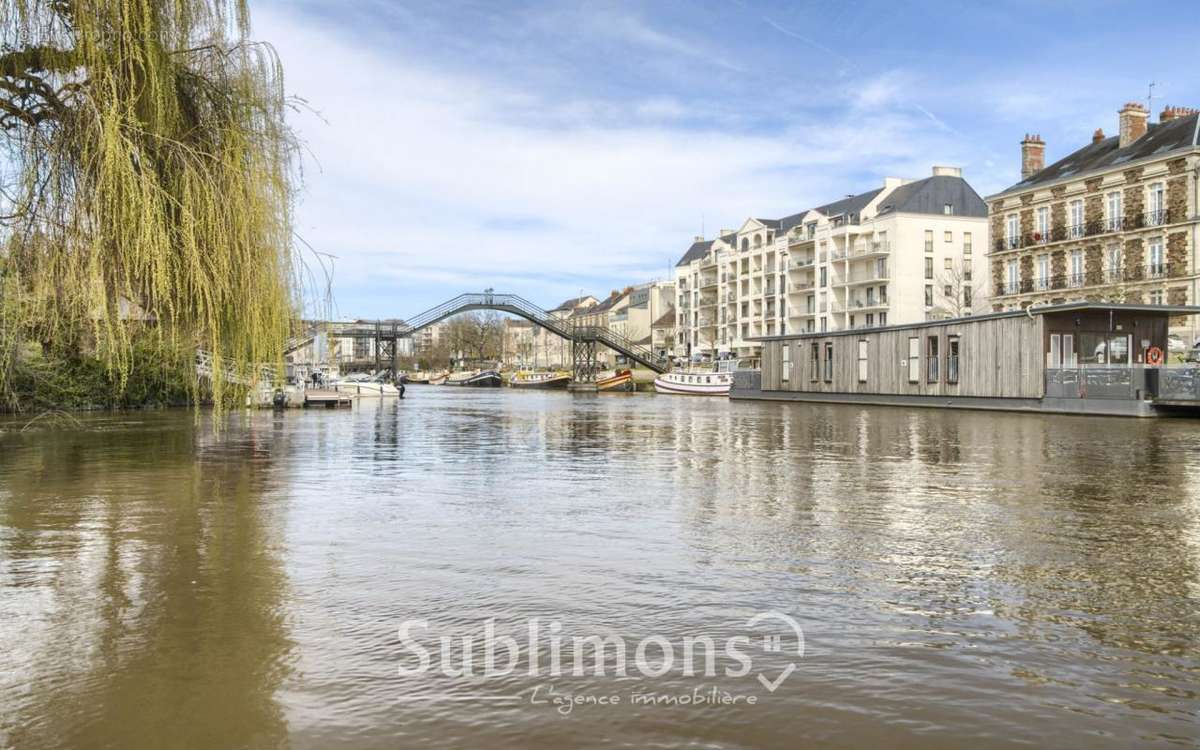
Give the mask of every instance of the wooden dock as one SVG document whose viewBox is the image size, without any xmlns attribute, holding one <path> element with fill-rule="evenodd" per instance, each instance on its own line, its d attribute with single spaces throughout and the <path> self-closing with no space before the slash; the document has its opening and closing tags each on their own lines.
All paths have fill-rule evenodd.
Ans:
<svg viewBox="0 0 1200 750">
<path fill-rule="evenodd" d="M 332 390 L 320 389 L 306 389 L 304 393 L 304 407 L 316 407 L 333 408 L 348 407 L 353 404 L 353 395 Z"/>
</svg>

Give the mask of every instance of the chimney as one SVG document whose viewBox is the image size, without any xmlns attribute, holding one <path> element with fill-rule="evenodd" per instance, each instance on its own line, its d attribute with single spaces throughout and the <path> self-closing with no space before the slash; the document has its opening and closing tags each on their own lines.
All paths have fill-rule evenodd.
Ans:
<svg viewBox="0 0 1200 750">
<path fill-rule="evenodd" d="M 1097 128 L 1094 132 L 1092 139 L 1092 143 L 1095 144 L 1103 141 L 1106 137 L 1102 128 Z"/>
<path fill-rule="evenodd" d="M 704 236 L 702 235 L 695 235 L 694 238 L 694 242 L 703 242 L 704 240 Z"/>
<path fill-rule="evenodd" d="M 1196 109 L 1172 106 L 1169 105 L 1162 110 L 1159 116 L 1159 122 L 1164 123 L 1176 119 L 1193 115 L 1197 113 Z"/>
<path fill-rule="evenodd" d="M 957 177 L 961 178 L 962 174 L 961 168 L 949 166 L 933 166 L 932 171 L 932 176 L 942 176 Z"/>
<path fill-rule="evenodd" d="M 1043 169 L 1045 165 L 1045 144 L 1040 135 L 1035 135 L 1026 134 L 1024 139 L 1021 143 L 1021 156 L 1022 180 L 1027 179 Z"/>
<path fill-rule="evenodd" d="M 1147 129 L 1148 112 L 1145 106 L 1137 102 L 1127 102 L 1119 112 L 1119 147 L 1123 149 L 1135 142 L 1146 133 Z"/>
</svg>

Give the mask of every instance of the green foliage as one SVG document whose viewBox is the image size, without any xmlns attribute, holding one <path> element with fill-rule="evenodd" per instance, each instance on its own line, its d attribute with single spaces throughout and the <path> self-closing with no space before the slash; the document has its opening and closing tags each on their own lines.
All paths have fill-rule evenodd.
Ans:
<svg viewBox="0 0 1200 750">
<path fill-rule="evenodd" d="M 109 388 L 105 403 L 117 405 L 173 397 L 179 381 L 196 397 L 200 387 L 190 356 L 171 356 L 161 362 L 147 360 L 141 343 L 152 335 L 169 352 L 211 351 L 215 357 L 211 391 L 220 405 L 232 380 L 257 377 L 257 363 L 280 363 L 295 306 L 291 222 L 295 142 L 285 123 L 281 70 L 271 48 L 248 39 L 248 12 L 244 0 L 0 0 L 0 134 L 8 153 L 0 162 L 4 202 L 0 263 L 0 397 L 26 392 L 64 404 L 95 399 L 95 388 Z M 50 354 L 38 361 L 17 357 L 22 341 L 40 342 Z M 81 379 L 78 389 L 62 384 L 59 369 Z M 30 378 L 47 382 L 30 388 Z"/>
<path fill-rule="evenodd" d="M 28 414 L 58 409 L 93 409 L 136 408 L 187 405 L 193 396 L 192 384 L 181 374 L 188 371 L 184 363 L 195 360 L 192 355 L 152 335 L 144 334 L 135 338 L 130 349 L 130 371 L 123 381 L 99 359 L 68 351 L 38 352 L 27 346 L 14 364 L 10 387 L 13 406 Z"/>
</svg>

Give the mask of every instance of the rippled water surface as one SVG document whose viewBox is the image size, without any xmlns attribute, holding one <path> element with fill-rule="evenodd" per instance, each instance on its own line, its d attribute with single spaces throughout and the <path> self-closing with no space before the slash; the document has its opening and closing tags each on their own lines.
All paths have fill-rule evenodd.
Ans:
<svg viewBox="0 0 1200 750">
<path fill-rule="evenodd" d="M 0 747 L 554 748 L 588 746 L 728 748 L 822 746 L 923 747 L 1192 745 L 1200 734 L 1200 423 L 736 402 L 649 395 L 603 396 L 413 387 L 404 402 L 365 403 L 351 411 L 300 411 L 230 416 L 220 432 L 186 412 L 84 417 L 78 429 L 20 431 L 20 422 L 0 422 Z M 753 671 L 745 676 L 625 673 L 551 675 L 541 670 L 467 679 L 424 671 L 398 631 L 406 620 L 425 619 L 424 641 L 479 632 L 489 617 L 505 632 L 523 632 L 530 617 L 559 624 L 563 637 L 608 634 L 635 646 L 641 639 L 750 636 Z M 746 621 L 762 611 L 788 614 L 804 629 L 804 655 L 771 646 Z M 755 705 L 632 705 L 634 693 L 682 694 L 715 687 Z M 622 696 L 619 705 L 578 705 L 568 713 L 536 698 L 553 695 Z M 754 676 L 773 678 L 796 666 L 771 693 Z M 548 640 L 529 653 L 550 656 Z"/>
</svg>

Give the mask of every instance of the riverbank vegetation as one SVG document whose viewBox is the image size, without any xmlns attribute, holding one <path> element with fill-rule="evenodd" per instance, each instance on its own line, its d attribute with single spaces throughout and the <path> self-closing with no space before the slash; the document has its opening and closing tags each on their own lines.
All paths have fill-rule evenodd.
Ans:
<svg viewBox="0 0 1200 750">
<path fill-rule="evenodd" d="M 235 385 L 254 381 L 262 363 L 280 363 L 296 303 L 291 218 L 297 144 L 285 121 L 286 99 L 279 63 L 270 47 L 250 40 L 248 3 L 237 0 L 0 0 L 0 194 L 0 407 L 19 410 L 195 402 L 202 394 L 194 362 L 197 349 L 213 353 L 213 374 L 204 387 L 218 405 L 231 399 Z"/>
</svg>

